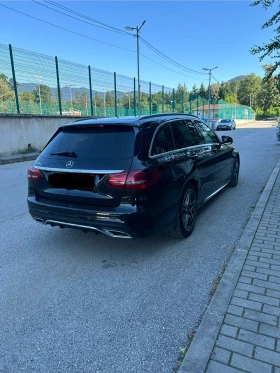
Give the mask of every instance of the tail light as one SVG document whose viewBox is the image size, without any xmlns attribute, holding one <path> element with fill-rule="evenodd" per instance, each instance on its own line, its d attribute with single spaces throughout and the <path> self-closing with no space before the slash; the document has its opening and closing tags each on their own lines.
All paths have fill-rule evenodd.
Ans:
<svg viewBox="0 0 280 373">
<path fill-rule="evenodd" d="M 43 175 L 41 171 L 37 169 L 32 166 L 31 165 L 28 169 L 27 173 L 27 177 L 29 181 L 37 182 L 38 181 L 42 179 L 43 177 Z"/>
<path fill-rule="evenodd" d="M 120 173 L 114 174 L 109 175 L 106 180 L 106 184 L 111 187 L 114 188 L 130 190 L 143 190 L 147 188 L 156 183 L 159 179 L 161 175 L 160 171 L 156 170 L 143 170 L 141 171 L 124 171 Z"/>
</svg>

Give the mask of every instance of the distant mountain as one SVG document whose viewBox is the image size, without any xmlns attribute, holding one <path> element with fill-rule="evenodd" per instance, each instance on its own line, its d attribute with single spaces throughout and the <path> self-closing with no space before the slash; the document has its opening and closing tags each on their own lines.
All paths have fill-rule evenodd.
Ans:
<svg viewBox="0 0 280 373">
<path fill-rule="evenodd" d="M 35 89 L 39 85 L 36 83 L 20 83 L 18 88 L 18 92 L 29 91 L 29 92 Z M 64 102 L 65 101 L 70 101 L 70 88 L 67 86 L 61 87 L 61 89 Z M 87 88 L 82 87 L 78 88 L 73 87 L 71 88 L 71 92 L 73 99 L 75 96 L 76 92 L 82 89 L 86 91 L 89 98 L 90 94 L 90 90 Z M 133 90 L 132 92 L 124 92 L 116 91 L 117 99 L 121 99 L 123 98 L 125 94 L 129 94 L 132 98 L 134 94 Z M 57 88 L 51 87 L 49 87 L 51 92 L 52 98 L 52 99 L 56 99 L 57 95 Z M 104 93 L 104 91 L 95 91 L 93 88 L 93 95 L 95 92 L 98 96 L 103 97 Z M 114 91 L 109 91 L 109 92 L 113 97 L 114 95 Z"/>
<path fill-rule="evenodd" d="M 232 82 L 245 80 L 246 76 L 247 75 L 242 75 L 238 76 L 229 80 L 228 79 L 228 83 L 231 83 Z"/>
</svg>

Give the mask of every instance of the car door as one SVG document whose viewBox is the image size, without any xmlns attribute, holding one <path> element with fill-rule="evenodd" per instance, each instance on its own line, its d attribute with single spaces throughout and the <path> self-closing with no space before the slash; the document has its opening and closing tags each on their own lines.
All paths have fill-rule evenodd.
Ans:
<svg viewBox="0 0 280 373">
<path fill-rule="evenodd" d="M 214 189 L 218 190 L 227 184 L 229 181 L 233 165 L 232 147 L 222 143 L 222 142 L 216 134 L 206 124 L 202 122 L 197 120 L 195 123 L 197 127 L 204 139 L 205 144 L 209 144 L 212 149 L 212 161 L 215 167 L 215 180 L 214 185 L 215 185 Z"/>
<path fill-rule="evenodd" d="M 189 170 L 190 159 L 192 166 L 192 173 L 191 177 L 195 177 L 198 184 L 199 194 L 198 196 L 200 201 L 204 200 L 215 191 L 215 165 L 213 161 L 214 155 L 215 155 L 212 147 L 205 143 L 204 139 L 200 132 L 197 129 L 192 120 L 188 119 L 178 120 L 172 122 L 171 127 L 174 138 L 174 145 L 175 149 L 186 149 L 187 159 L 180 162 L 180 166 L 186 174 Z M 186 169 L 186 165 L 188 165 L 188 169 Z"/>
</svg>

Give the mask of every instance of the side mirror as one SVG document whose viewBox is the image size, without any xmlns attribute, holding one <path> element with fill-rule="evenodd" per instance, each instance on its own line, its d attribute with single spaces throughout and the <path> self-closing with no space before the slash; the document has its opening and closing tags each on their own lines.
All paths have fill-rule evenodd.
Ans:
<svg viewBox="0 0 280 373">
<path fill-rule="evenodd" d="M 221 138 L 223 143 L 226 144 L 232 144 L 233 142 L 233 141 L 232 137 L 228 136 L 222 136 L 222 138 Z"/>
</svg>

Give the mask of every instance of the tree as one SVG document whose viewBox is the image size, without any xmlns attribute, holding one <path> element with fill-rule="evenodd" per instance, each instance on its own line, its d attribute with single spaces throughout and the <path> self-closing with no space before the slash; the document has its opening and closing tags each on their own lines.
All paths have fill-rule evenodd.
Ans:
<svg viewBox="0 0 280 373">
<path fill-rule="evenodd" d="M 203 83 L 201 83 L 199 90 L 199 96 L 203 98 L 206 98 L 208 95 L 207 89 L 205 88 Z"/>
<path fill-rule="evenodd" d="M 237 92 L 237 98 L 239 103 L 243 105 L 252 106 L 252 103 L 261 89 L 261 83 L 262 79 L 258 76 L 257 76 L 253 73 L 249 75 L 247 75 L 245 79 L 241 81 Z"/>
<path fill-rule="evenodd" d="M 33 102 L 35 101 L 35 97 L 33 93 L 28 91 L 23 91 L 18 94 L 19 100 L 19 101 L 24 102 Z"/>
<path fill-rule="evenodd" d="M 94 107 L 103 107 L 104 105 L 103 94 L 103 92 L 101 97 L 101 94 L 96 91 L 94 91 L 93 98 L 93 103 Z"/>
<path fill-rule="evenodd" d="M 254 46 L 250 51 L 253 55 L 257 54 L 261 54 L 258 60 L 262 61 L 265 57 L 269 56 L 276 60 L 269 72 L 269 75 L 265 76 L 267 78 L 271 77 L 274 72 L 280 65 L 280 27 L 279 24 L 275 30 L 276 35 L 271 41 L 261 46 Z M 280 21 L 280 9 L 264 24 L 263 23 L 262 29 L 264 29 L 272 26 L 276 26 Z M 277 1 L 274 0 L 257 0 L 250 5 L 255 6 L 261 4 L 265 10 L 271 6 Z"/>
<path fill-rule="evenodd" d="M 41 84 L 40 85 L 36 87 L 32 92 L 34 94 L 35 98 L 35 102 L 39 103 L 40 101 L 40 97 L 41 95 L 41 102 L 44 103 L 50 103 L 51 101 L 51 92 L 50 88 L 47 85 Z M 40 96 L 39 94 L 39 87 L 40 86 Z"/>
<path fill-rule="evenodd" d="M 76 105 L 81 106 L 87 106 L 89 100 L 87 92 L 85 88 L 83 88 L 76 91 L 75 96 L 73 101 Z"/>
<path fill-rule="evenodd" d="M 265 76 L 263 80 L 262 79 L 261 89 L 257 97 L 257 102 L 259 106 L 264 112 L 268 112 L 269 110 L 270 109 L 275 107 L 280 106 L 280 95 L 278 90 L 276 86 L 276 81 L 271 72 L 273 70 L 273 66 L 271 65 L 264 65 L 263 67 L 265 71 Z"/>
<path fill-rule="evenodd" d="M 191 101 L 195 100 L 198 96 L 199 90 L 196 86 L 195 84 L 194 84 L 191 91 L 189 95 L 189 100 Z"/>
<path fill-rule="evenodd" d="M 219 99 L 224 100 L 226 101 L 226 97 L 230 95 L 231 95 L 232 91 L 231 93 L 231 88 L 229 83 L 227 82 L 222 82 L 219 87 L 219 93 L 218 91 L 219 97 Z"/>
<path fill-rule="evenodd" d="M 106 91 L 105 97 L 106 107 L 114 107 L 115 103 L 114 100 L 114 96 L 112 92 Z"/>
<path fill-rule="evenodd" d="M 235 103 L 236 101 L 236 96 L 233 94 L 228 94 L 224 97 L 224 101 L 226 101 L 228 103 Z"/>
<path fill-rule="evenodd" d="M 189 98 L 189 93 L 185 84 L 185 82 L 183 85 L 179 84 L 178 85 L 174 95 L 175 97 L 175 104 L 174 106 L 175 112 L 184 112 L 185 110 L 186 103 L 188 102 Z"/>
<path fill-rule="evenodd" d="M 12 90 L 14 90 L 13 80 L 12 78 L 8 79 L 8 78 L 5 74 L 1 73 L 0 76 L 0 80 L 1 80 L 6 83 L 7 86 Z M 18 87 L 18 82 L 17 85 Z"/>
<path fill-rule="evenodd" d="M 8 79 L 5 74 L 0 74 L 0 100 L 13 100 L 14 98 L 14 94 L 13 90 L 10 85 Z"/>
<path fill-rule="evenodd" d="M 212 100 L 216 100 L 215 101 L 219 99 L 219 84 L 218 84 L 214 83 L 216 84 L 211 84 L 210 89 L 210 95 Z"/>
</svg>

